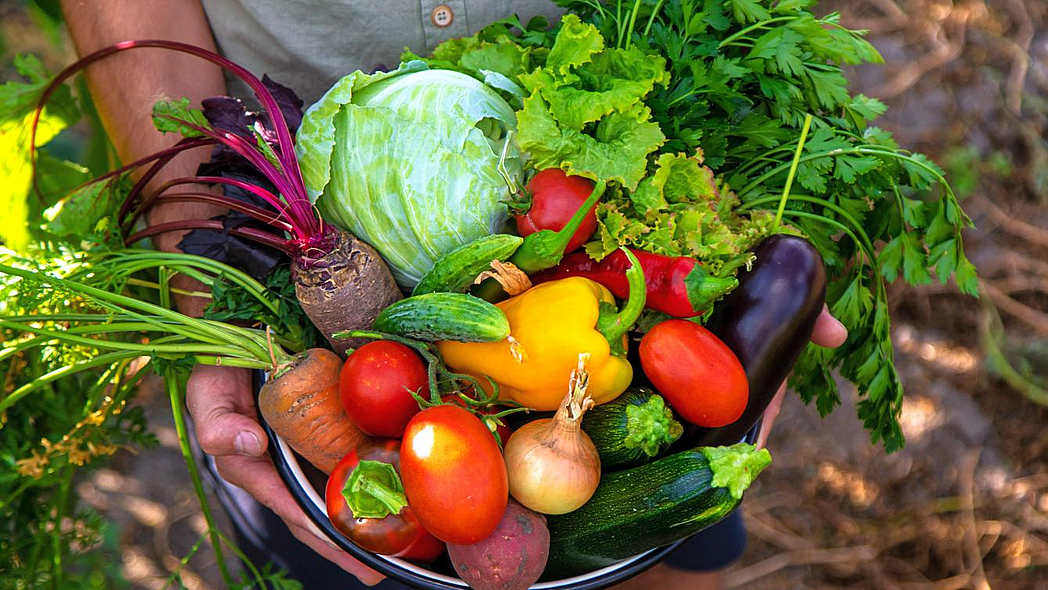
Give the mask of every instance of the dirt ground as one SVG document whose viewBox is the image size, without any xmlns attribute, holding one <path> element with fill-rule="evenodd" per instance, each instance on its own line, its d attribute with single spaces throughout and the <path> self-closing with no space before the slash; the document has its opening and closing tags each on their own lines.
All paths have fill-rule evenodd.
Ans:
<svg viewBox="0 0 1048 590">
<path fill-rule="evenodd" d="M 840 10 L 847 26 L 866 28 L 888 64 L 852 71 L 857 88 L 892 105 L 881 125 L 895 132 L 900 141 L 946 164 L 978 228 L 966 234 L 966 250 L 980 269 L 984 294 L 981 302 L 960 297 L 949 287 L 892 290 L 896 360 L 908 393 L 902 416 L 907 448 L 890 456 L 870 444 L 855 416 L 854 391 L 842 387 L 846 403 L 825 420 L 794 398 L 787 403 L 768 444 L 776 460 L 748 494 L 743 507 L 751 539 L 746 553 L 726 574 L 726 587 L 763 589 L 1048 590 L 1048 409 L 1031 401 L 1039 389 L 1021 378 L 1022 370 L 1048 375 L 1048 141 L 1048 4 L 1042 0 L 843 0 L 820 3 L 821 11 Z M 144 400 L 163 446 L 147 453 L 124 456 L 79 486 L 83 499 L 105 510 L 120 527 L 124 573 L 135 588 L 159 588 L 203 529 L 163 396 Z M 184 567 L 184 581 L 193 590 L 221 587 L 212 555 L 203 552 Z M 693 587 L 667 567 L 660 566 L 619 587 L 630 590 Z M 1019 370 L 1005 379 L 994 377 L 986 358 L 998 350 Z M 1006 337 L 997 338 L 998 315 Z"/>
</svg>

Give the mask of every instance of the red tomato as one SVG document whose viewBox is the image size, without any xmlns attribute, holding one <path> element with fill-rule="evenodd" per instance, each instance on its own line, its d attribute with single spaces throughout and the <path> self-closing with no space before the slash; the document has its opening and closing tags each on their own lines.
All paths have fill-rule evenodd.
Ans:
<svg viewBox="0 0 1048 590">
<path fill-rule="evenodd" d="M 377 340 L 365 344 L 353 352 L 343 366 L 340 376 L 340 391 L 343 408 L 352 422 L 369 435 L 381 437 L 397 438 L 402 434 L 407 423 L 419 410 L 418 404 L 408 391 L 415 391 L 425 398 L 429 395 L 427 372 L 423 362 L 412 349 L 399 343 L 383 340 Z"/>
<path fill-rule="evenodd" d="M 512 429 L 506 424 L 504 418 L 501 424 L 496 422 L 490 418 L 483 418 L 482 420 L 489 429 L 491 431 L 498 435 L 498 439 L 500 446 L 504 446 L 509 437 L 512 433 Z M 441 396 L 442 402 L 456 405 L 468 409 L 465 402 L 457 395 L 451 394 Z M 485 415 L 496 413 L 506 408 L 489 407 L 480 412 Z"/>
<path fill-rule="evenodd" d="M 747 405 L 749 392 L 745 371 L 734 353 L 718 338 L 702 326 L 687 320 L 667 320 L 655 326 L 641 340 L 639 351 L 643 371 L 653 385 L 679 415 L 693 424 L 709 428 L 725 426 L 739 419 Z"/>
<path fill-rule="evenodd" d="M 526 236 L 537 231 L 547 229 L 556 231 L 563 229 L 593 191 L 594 183 L 586 178 L 575 176 L 568 176 L 563 170 L 552 168 L 539 171 L 526 186 L 532 197 L 532 204 L 527 213 L 515 216 L 517 230 L 520 236 Z M 582 223 L 567 245 L 565 252 L 570 252 L 579 248 L 593 235 L 597 225 L 595 205 L 584 218 Z"/>
<path fill-rule="evenodd" d="M 325 493 L 328 516 L 334 527 L 357 545 L 372 552 L 422 562 L 432 561 L 444 551 L 444 544 L 425 530 L 409 505 L 401 509 L 398 514 L 390 514 L 381 518 L 356 518 L 349 506 L 343 492 L 347 480 L 361 461 L 374 461 L 391 464 L 399 472 L 400 458 L 399 447 L 401 442 L 391 439 L 366 442 L 343 457 L 329 476 Z"/>
<path fill-rule="evenodd" d="M 508 498 L 508 478 L 501 452 L 490 431 L 478 418 L 466 410 L 452 405 L 440 405 L 423 410 L 412 419 L 404 433 L 401 456 L 401 470 L 405 490 L 413 510 L 428 531 L 445 542 L 468 545 L 486 539 L 497 527 L 506 509 Z"/>
</svg>

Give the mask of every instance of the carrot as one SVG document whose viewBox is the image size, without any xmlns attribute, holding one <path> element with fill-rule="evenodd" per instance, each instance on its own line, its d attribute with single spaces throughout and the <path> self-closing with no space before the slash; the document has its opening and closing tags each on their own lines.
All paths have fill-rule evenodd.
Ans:
<svg viewBox="0 0 1048 590">
<path fill-rule="evenodd" d="M 296 355 L 291 362 L 272 371 L 272 378 L 261 388 L 257 405 L 269 425 L 299 454 L 327 475 L 332 471 L 340 459 L 370 437 L 353 424 L 343 411 L 339 391 L 339 376 L 342 363 L 339 355 L 327 349 L 313 348 Z"/>
</svg>

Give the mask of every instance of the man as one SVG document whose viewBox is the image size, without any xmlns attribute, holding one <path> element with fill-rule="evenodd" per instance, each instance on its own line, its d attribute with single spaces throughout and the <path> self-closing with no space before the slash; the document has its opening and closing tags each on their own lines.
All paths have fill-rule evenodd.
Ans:
<svg viewBox="0 0 1048 590">
<path fill-rule="evenodd" d="M 490 22 L 516 13 L 524 22 L 540 13 L 552 22 L 563 12 L 549 0 L 178 0 L 62 0 L 63 8 L 76 48 L 82 55 L 115 42 L 131 39 L 170 39 L 218 51 L 260 76 L 264 73 L 293 88 L 310 104 L 341 76 L 359 68 L 367 71 L 396 65 L 405 46 L 422 55 L 446 39 L 471 35 Z M 319 563 L 314 552 L 371 586 L 383 578 L 333 545 L 313 525 L 291 497 L 266 453 L 267 439 L 257 421 L 249 374 L 245 370 L 200 366 L 194 372 L 187 388 L 187 402 L 201 450 L 213 459 L 213 467 L 230 486 L 218 480 L 215 489 L 237 527 L 241 545 L 255 559 L 271 559 L 310 586 L 332 581 L 334 568 Z M 141 49 L 117 55 L 89 68 L 89 82 L 97 106 L 122 161 L 128 162 L 168 146 L 175 140 L 155 132 L 149 116 L 156 99 L 186 97 L 195 103 L 206 97 L 227 94 L 246 96 L 246 90 L 226 83 L 219 67 L 194 57 L 159 49 Z M 671 562 L 689 568 L 687 588 L 720 588 L 719 569 L 739 556 L 746 538 L 737 517 L 702 535 L 679 552 Z M 152 210 L 149 221 L 153 224 L 180 219 L 205 218 L 224 212 L 196 204 L 178 204 Z M 205 149 L 182 155 L 153 180 L 154 187 L 173 177 L 192 175 L 210 153 Z M 840 345 L 846 336 L 843 327 L 825 312 L 819 319 L 813 341 L 826 346 Z M 173 251 L 181 235 L 167 233 L 156 240 L 159 248 Z M 767 417 L 761 445 L 782 400 L 781 391 Z M 288 531 L 309 549 L 281 539 Z M 201 309 L 182 309 L 188 313 L 199 313 Z M 339 580 L 340 589 L 351 586 Z M 388 581 L 382 587 L 399 587 Z"/>
</svg>

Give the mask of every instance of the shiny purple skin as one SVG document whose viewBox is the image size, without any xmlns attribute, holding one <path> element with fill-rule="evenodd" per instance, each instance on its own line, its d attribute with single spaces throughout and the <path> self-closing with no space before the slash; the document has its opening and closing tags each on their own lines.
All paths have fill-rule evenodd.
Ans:
<svg viewBox="0 0 1048 590">
<path fill-rule="evenodd" d="M 746 372 L 749 386 L 748 404 L 741 418 L 733 424 L 718 429 L 705 429 L 693 426 L 686 432 L 681 441 L 690 446 L 730 445 L 740 441 L 759 419 L 772 400 L 779 386 L 787 377 L 809 340 L 825 299 L 826 277 L 823 261 L 816 248 L 803 238 L 777 233 L 765 239 L 753 251 L 756 257 L 750 271 L 740 270 L 738 287 L 718 303 L 706 327 L 723 341 L 738 357 Z"/>
</svg>

